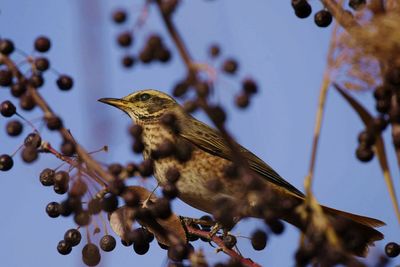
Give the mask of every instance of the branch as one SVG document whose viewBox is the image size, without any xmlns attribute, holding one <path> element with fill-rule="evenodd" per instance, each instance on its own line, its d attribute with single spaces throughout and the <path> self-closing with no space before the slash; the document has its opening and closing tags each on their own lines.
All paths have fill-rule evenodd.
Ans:
<svg viewBox="0 0 400 267">
<path fill-rule="evenodd" d="M 200 230 L 187 225 L 186 227 L 188 232 L 191 234 L 193 234 L 203 238 L 209 239 L 216 243 L 223 252 L 233 258 L 239 261 L 244 265 L 250 267 L 260 267 L 262 266 L 258 264 L 247 258 L 245 258 L 236 252 L 235 250 L 227 248 L 224 244 L 223 240 L 217 236 L 215 235 L 211 237 L 210 236 L 209 232 Z"/>
</svg>

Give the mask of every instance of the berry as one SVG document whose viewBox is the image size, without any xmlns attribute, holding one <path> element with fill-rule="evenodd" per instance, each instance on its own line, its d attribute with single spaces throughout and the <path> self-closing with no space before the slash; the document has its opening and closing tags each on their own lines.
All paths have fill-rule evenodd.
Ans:
<svg viewBox="0 0 400 267">
<path fill-rule="evenodd" d="M 134 125 L 131 125 L 129 129 L 129 133 L 130 133 L 132 137 L 136 138 L 140 138 L 142 134 L 143 130 L 142 126 L 141 126 L 137 124 L 132 124 Z"/>
<path fill-rule="evenodd" d="M 74 153 L 75 155 L 75 144 L 68 140 L 64 140 L 62 144 L 61 145 L 61 153 L 67 156 L 73 156 Z"/>
<path fill-rule="evenodd" d="M 27 146 L 32 146 L 37 148 L 40 147 L 42 141 L 40 135 L 34 132 L 29 134 L 28 134 L 24 141 L 24 145 Z"/>
<path fill-rule="evenodd" d="M 295 11 L 295 15 L 299 18 L 303 19 L 308 17 L 312 12 L 312 10 L 311 5 L 306 1 L 308 0 L 292 0 L 291 2 L 293 7 Z"/>
<path fill-rule="evenodd" d="M 222 107 L 218 106 L 212 106 L 214 107 L 210 107 L 211 114 L 210 115 L 213 121 L 217 124 L 223 124 L 225 122 L 226 118 L 226 114 Z"/>
<path fill-rule="evenodd" d="M 128 47 L 132 44 L 133 38 L 131 32 L 124 32 L 120 34 L 119 34 L 117 38 L 117 40 L 118 44 L 122 47 Z"/>
<path fill-rule="evenodd" d="M 326 10 L 322 10 L 315 13 L 314 20 L 317 26 L 322 27 L 327 27 L 331 24 L 332 20 L 332 16 L 330 12 Z"/>
<path fill-rule="evenodd" d="M 349 5 L 352 9 L 357 10 L 361 9 L 366 4 L 366 0 L 350 0 L 349 3 Z"/>
<path fill-rule="evenodd" d="M 54 178 L 54 184 L 57 185 L 64 185 L 69 183 L 70 177 L 68 172 L 64 171 L 59 171 L 55 173 Z"/>
<path fill-rule="evenodd" d="M 263 231 L 261 230 L 257 230 L 252 234 L 251 239 L 251 243 L 254 249 L 260 251 L 258 250 L 263 250 L 266 246 L 268 238 L 267 234 Z"/>
<path fill-rule="evenodd" d="M 74 219 L 75 223 L 80 226 L 85 226 L 89 225 L 89 224 L 91 220 L 91 216 L 89 212 L 84 210 L 81 210 L 75 214 Z"/>
<path fill-rule="evenodd" d="M 400 253 L 400 245 L 394 242 L 389 242 L 385 247 L 385 252 L 387 256 L 393 258 L 393 257 L 397 257 Z"/>
<path fill-rule="evenodd" d="M 224 69 L 222 70 L 228 74 L 235 74 L 238 68 L 238 64 L 236 60 L 232 59 L 228 59 L 224 61 L 222 69 Z"/>
<path fill-rule="evenodd" d="M 149 159 L 145 159 L 138 167 L 138 171 L 139 170 L 141 176 L 143 177 L 147 177 L 153 174 L 154 169 L 153 166 L 153 161 Z"/>
<path fill-rule="evenodd" d="M 223 236 L 223 241 L 225 246 L 230 249 L 236 245 L 237 241 L 236 237 L 232 235 L 228 235 L 230 234 Z"/>
<path fill-rule="evenodd" d="M 172 183 L 167 183 L 163 186 L 162 190 L 163 196 L 169 199 L 173 199 L 177 197 L 179 195 L 179 191 L 176 185 Z"/>
<path fill-rule="evenodd" d="M 239 94 L 241 95 L 237 95 L 235 99 L 235 104 L 238 106 L 236 107 L 242 108 L 246 108 L 249 104 L 249 96 L 245 94 Z"/>
<path fill-rule="evenodd" d="M 124 67 L 129 68 L 133 66 L 136 61 L 136 58 L 133 56 L 129 55 L 125 55 L 122 59 L 121 62 Z"/>
<path fill-rule="evenodd" d="M 108 166 L 108 170 L 112 175 L 117 176 L 123 171 L 123 168 L 121 164 L 117 163 L 113 163 Z"/>
<path fill-rule="evenodd" d="M 359 134 L 358 139 L 359 143 L 367 146 L 371 146 L 375 143 L 376 139 L 376 136 L 372 133 L 369 131 L 363 131 Z"/>
<path fill-rule="evenodd" d="M 283 233 L 285 228 L 283 223 L 279 220 L 275 219 L 277 220 L 267 220 L 269 227 L 273 233 L 278 235 Z"/>
<path fill-rule="evenodd" d="M 36 147 L 30 146 L 25 146 L 21 153 L 22 160 L 26 163 L 31 163 L 37 160 L 39 155 Z"/>
<path fill-rule="evenodd" d="M 199 82 L 195 84 L 195 86 L 196 92 L 199 97 L 207 97 L 210 91 L 209 85 L 205 82 Z"/>
<path fill-rule="evenodd" d="M 143 152 L 144 148 L 144 143 L 140 140 L 136 140 L 133 144 L 132 149 L 134 153 L 138 153 L 139 154 Z"/>
<path fill-rule="evenodd" d="M 138 243 L 133 243 L 133 248 L 135 252 L 139 255 L 143 255 L 147 253 L 150 247 L 149 243 L 145 242 L 142 242 Z"/>
<path fill-rule="evenodd" d="M 6 171 L 10 170 L 13 166 L 13 161 L 12 157 L 6 154 L 4 154 L 0 156 L 0 170 L 2 171 Z"/>
<path fill-rule="evenodd" d="M 107 212 L 111 212 L 115 211 L 118 207 L 118 200 L 117 196 L 116 196 L 112 194 L 108 194 L 104 197 L 103 198 L 101 202 L 102 204 L 102 209 Z"/>
<path fill-rule="evenodd" d="M 37 70 L 41 71 L 42 72 L 48 70 L 50 66 L 49 60 L 47 58 L 43 57 L 39 57 L 34 60 L 34 64 Z"/>
<path fill-rule="evenodd" d="M 220 47 L 218 45 L 214 44 L 210 46 L 209 51 L 209 55 L 213 58 L 214 58 L 218 57 L 221 51 L 220 52 Z"/>
<path fill-rule="evenodd" d="M 164 48 L 156 50 L 155 55 L 154 55 L 156 59 L 158 59 L 160 62 L 165 63 L 169 62 L 171 58 L 171 52 L 167 49 Z"/>
<path fill-rule="evenodd" d="M 166 198 L 159 198 L 151 207 L 151 211 L 155 218 L 166 219 L 170 217 L 172 213 L 169 200 Z"/>
<path fill-rule="evenodd" d="M 134 191 L 126 190 L 123 194 L 122 196 L 127 206 L 132 207 L 138 207 L 140 203 L 140 196 L 136 193 Z"/>
<path fill-rule="evenodd" d="M 56 202 L 50 202 L 46 207 L 46 213 L 47 213 L 49 217 L 54 218 L 58 217 L 60 214 L 60 204 Z"/>
<path fill-rule="evenodd" d="M 35 50 L 39 52 L 46 52 L 50 49 L 51 45 L 50 39 L 44 36 L 40 36 L 35 40 L 34 45 Z"/>
<path fill-rule="evenodd" d="M 24 110 L 29 111 L 33 109 L 36 105 L 35 101 L 34 100 L 30 94 L 23 94 L 20 99 L 20 107 Z"/>
<path fill-rule="evenodd" d="M 168 182 L 172 183 L 176 183 L 180 177 L 180 173 L 178 169 L 174 167 L 170 167 L 172 168 L 169 168 L 166 172 L 165 176 L 168 181 Z"/>
<path fill-rule="evenodd" d="M 12 85 L 13 76 L 11 71 L 6 69 L 2 69 L 1 71 L 0 69 L 0 86 L 7 87 Z"/>
<path fill-rule="evenodd" d="M 89 243 L 87 244 L 86 244 L 82 250 L 82 259 L 85 264 L 89 266 L 96 266 L 100 262 L 101 258 L 100 252 L 98 248 L 95 244 Z"/>
<path fill-rule="evenodd" d="M 173 91 L 173 96 L 176 97 L 180 97 L 184 95 L 185 95 L 189 88 L 188 84 L 185 82 L 180 82 L 176 84 L 175 85 Z"/>
<path fill-rule="evenodd" d="M 16 108 L 12 102 L 7 100 L 3 102 L 2 102 L 0 106 L 0 113 L 5 117 L 9 117 L 13 116 L 16 112 Z"/>
<path fill-rule="evenodd" d="M 51 169 L 47 168 L 40 173 L 40 181 L 43 186 L 50 186 L 54 185 L 54 181 L 55 171 Z"/>
<path fill-rule="evenodd" d="M 100 200 L 96 198 L 92 199 L 91 199 L 88 204 L 88 209 L 91 215 L 92 214 L 99 214 L 101 212 L 102 208 Z"/>
<path fill-rule="evenodd" d="M 41 87 L 44 83 L 44 81 L 43 76 L 39 73 L 34 73 L 36 74 L 32 74 L 28 81 L 30 85 L 31 85 L 36 88 L 37 88 Z"/>
<path fill-rule="evenodd" d="M 127 18 L 127 14 L 126 14 L 125 10 L 119 9 L 120 10 L 116 10 L 112 15 L 112 19 L 115 23 L 120 24 L 125 22 Z"/>
<path fill-rule="evenodd" d="M 13 52 L 15 48 L 13 42 L 11 40 L 7 39 L 3 39 L 1 40 L 0 41 L 0 53 L 4 55 L 8 55 L 12 53 Z"/>
<path fill-rule="evenodd" d="M 189 254 L 189 251 L 188 246 L 187 246 L 183 244 L 177 244 L 168 248 L 168 256 L 171 260 L 176 261 L 182 261 L 182 260 L 187 258 Z"/>
<path fill-rule="evenodd" d="M 116 246 L 116 241 L 114 237 L 110 235 L 106 235 L 102 237 L 100 241 L 100 248 L 104 251 L 109 252 L 113 250 Z"/>
<path fill-rule="evenodd" d="M 60 75 L 57 80 L 56 83 L 59 89 L 63 91 L 67 91 L 71 89 L 73 86 L 73 80 L 70 76 L 66 75 Z"/>
<path fill-rule="evenodd" d="M 73 246 L 77 246 L 80 242 L 82 237 L 80 231 L 72 228 L 72 229 L 67 230 L 64 235 L 64 239 L 69 245 Z"/>
<path fill-rule="evenodd" d="M 23 130 L 23 126 L 21 122 L 17 120 L 11 120 L 13 121 L 9 121 L 6 126 L 6 131 L 8 135 L 13 137 L 17 136 L 21 134 Z"/>
<path fill-rule="evenodd" d="M 58 242 L 57 248 L 58 252 L 63 255 L 67 255 L 67 254 L 71 253 L 72 249 L 71 245 L 67 242 L 64 240 L 62 240 Z"/>
<path fill-rule="evenodd" d="M 13 84 L 12 83 L 11 90 L 11 94 L 15 97 L 19 97 L 23 95 L 26 91 L 26 82 L 18 82 Z"/>
<path fill-rule="evenodd" d="M 356 155 L 359 160 L 363 162 L 368 162 L 372 160 L 374 156 L 374 154 L 373 150 L 369 147 L 361 145 L 361 146 L 358 147 L 356 151 Z"/>
<path fill-rule="evenodd" d="M 242 88 L 245 93 L 251 95 L 249 94 L 253 94 L 257 93 L 258 89 L 258 86 L 254 80 L 250 79 L 245 79 L 242 83 Z"/>
<path fill-rule="evenodd" d="M 63 123 L 60 117 L 59 117 L 55 115 L 52 115 L 46 118 L 47 128 L 50 130 L 58 130 L 62 128 L 63 127 Z"/>
</svg>

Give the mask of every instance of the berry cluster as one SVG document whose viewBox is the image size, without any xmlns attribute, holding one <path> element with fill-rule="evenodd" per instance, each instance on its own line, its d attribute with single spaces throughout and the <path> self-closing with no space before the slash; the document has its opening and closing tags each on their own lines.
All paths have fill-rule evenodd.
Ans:
<svg viewBox="0 0 400 267">
<path fill-rule="evenodd" d="M 295 14 L 297 17 L 302 19 L 306 18 L 310 16 L 312 12 L 312 8 L 310 4 L 309 5 L 308 0 L 291 0 L 291 3 L 294 10 Z M 314 17 L 314 21 L 317 26 L 320 27 L 328 27 L 331 23 L 333 18 L 332 17 L 331 13 L 325 9 L 324 9 L 315 13 Z M 349 0 L 349 6 L 354 10 L 359 10 L 366 5 L 366 0 Z"/>
<path fill-rule="evenodd" d="M 377 87 L 374 92 L 374 96 L 376 103 L 376 110 L 381 114 L 373 120 L 367 128 L 360 133 L 358 139 L 359 145 L 356 151 L 356 155 L 359 160 L 363 162 L 369 162 L 374 156 L 374 152 L 372 148 L 376 141 L 378 136 L 387 128 L 388 124 L 393 124 L 400 123 L 400 113 L 399 100 L 400 92 L 399 94 L 400 82 L 400 67 L 392 66 L 386 73 L 383 84 Z M 393 134 L 393 144 L 397 150 L 400 148 L 400 134 Z"/>
</svg>

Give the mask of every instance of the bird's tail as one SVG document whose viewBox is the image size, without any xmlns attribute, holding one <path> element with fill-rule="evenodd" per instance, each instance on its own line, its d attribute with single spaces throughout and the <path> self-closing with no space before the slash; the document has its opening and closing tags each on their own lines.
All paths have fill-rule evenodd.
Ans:
<svg viewBox="0 0 400 267">
<path fill-rule="evenodd" d="M 343 245 L 346 249 L 346 250 L 350 251 L 356 255 L 364 258 L 367 254 L 369 247 L 373 245 L 375 241 L 382 240 L 384 236 L 383 234 L 375 229 L 373 228 L 379 227 L 385 225 L 385 223 L 379 220 L 346 212 L 323 206 L 322 207 L 324 212 L 328 217 L 339 237 L 341 237 Z"/>
</svg>

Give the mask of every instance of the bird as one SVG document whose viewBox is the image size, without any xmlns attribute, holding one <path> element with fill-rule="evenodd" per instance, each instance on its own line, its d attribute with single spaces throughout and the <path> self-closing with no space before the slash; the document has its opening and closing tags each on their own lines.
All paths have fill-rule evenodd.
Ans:
<svg viewBox="0 0 400 267">
<path fill-rule="evenodd" d="M 180 177 L 176 185 L 179 191 L 178 198 L 189 205 L 204 212 L 212 214 L 220 197 L 224 197 L 237 202 L 242 202 L 247 198 L 245 187 L 240 179 L 230 179 L 226 177 L 226 169 L 233 164 L 232 150 L 219 131 L 193 117 L 172 97 L 161 91 L 150 89 L 146 89 L 134 92 L 122 98 L 102 98 L 97 101 L 116 107 L 124 112 L 138 125 L 142 126 L 142 139 L 144 146 L 143 159 L 152 159 L 154 151 L 166 140 L 176 145 L 189 144 L 192 150 L 190 160 L 183 161 L 170 157 L 154 160 L 154 176 L 160 185 L 165 185 L 168 181 L 166 173 L 171 168 L 179 169 Z M 323 210 L 330 222 L 345 222 L 345 232 L 349 234 L 346 243 L 350 242 L 355 238 L 360 239 L 361 245 L 348 248 L 352 254 L 363 257 L 367 254 L 369 247 L 376 241 L 383 239 L 383 234 L 375 229 L 386 224 L 380 220 L 350 213 L 323 206 Z M 254 178 L 258 184 L 271 190 L 282 199 L 286 199 L 299 203 L 304 203 L 305 195 L 299 190 L 284 179 L 266 163 L 247 149 L 235 142 L 241 156 L 250 170 L 255 174 Z M 288 214 L 282 215 L 281 219 L 305 231 L 304 223 L 299 219 L 299 215 L 293 211 Z M 162 119 L 167 114 L 173 114 L 176 119 L 177 131 L 163 125 Z M 217 178 L 221 185 L 217 190 L 210 188 L 210 182 L 210 181 Z M 251 212 L 246 216 L 253 217 L 260 217 L 260 215 Z"/>
</svg>

